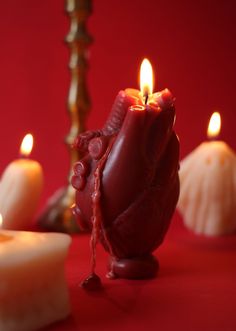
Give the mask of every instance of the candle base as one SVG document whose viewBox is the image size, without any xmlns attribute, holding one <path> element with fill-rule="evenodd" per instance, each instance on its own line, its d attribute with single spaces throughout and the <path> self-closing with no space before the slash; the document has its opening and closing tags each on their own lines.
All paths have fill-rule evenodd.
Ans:
<svg viewBox="0 0 236 331">
<path fill-rule="evenodd" d="M 113 279 L 117 278 L 134 279 L 145 279 L 154 278 L 158 272 L 159 266 L 158 260 L 154 256 L 150 254 L 145 256 L 132 258 L 128 259 L 124 258 L 125 259 L 118 259 L 114 257 L 111 258 L 109 268 L 111 269 L 107 275 L 108 278 Z"/>
<path fill-rule="evenodd" d="M 69 185 L 68 187 L 62 188 L 55 192 L 53 196 L 49 199 L 47 204 L 41 215 L 40 215 L 37 222 L 40 228 L 47 231 L 69 233 L 77 233 L 81 231 L 78 225 L 72 212 L 71 207 L 74 202 L 74 191 Z"/>
<path fill-rule="evenodd" d="M 65 40 L 69 47 L 70 53 L 69 69 L 71 74 L 71 79 L 68 96 L 67 106 L 70 117 L 71 128 L 65 139 L 69 151 L 71 168 L 81 158 L 76 148 L 72 147 L 76 138 L 80 133 L 85 131 L 85 123 L 86 117 L 90 109 L 90 103 L 86 81 L 88 65 L 88 47 L 92 42 L 92 38 L 87 31 L 87 21 L 92 11 L 92 0 L 87 0 L 83 1 L 77 0 L 66 0 L 66 10 L 70 19 L 70 30 Z M 49 201 L 44 211 L 38 220 L 40 227 L 48 231 L 56 231 L 70 233 L 76 233 L 81 231 L 75 220 L 74 216 L 71 211 L 71 207 L 75 201 L 75 193 L 70 184 L 67 187 L 55 193 Z M 71 169 L 70 169 L 68 178 L 71 174 Z"/>
</svg>

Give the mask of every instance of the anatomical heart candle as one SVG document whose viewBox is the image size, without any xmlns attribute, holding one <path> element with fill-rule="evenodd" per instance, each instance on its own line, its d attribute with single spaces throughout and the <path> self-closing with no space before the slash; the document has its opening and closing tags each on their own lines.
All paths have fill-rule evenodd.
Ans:
<svg viewBox="0 0 236 331">
<path fill-rule="evenodd" d="M 178 176 L 179 158 L 179 143 L 173 128 L 175 117 L 175 110 L 172 96 L 168 89 L 153 94 L 150 86 L 144 83 L 140 91 L 132 89 L 127 89 L 118 93 L 107 121 L 101 130 L 84 132 L 76 140 L 76 146 L 85 156 L 75 164 L 72 184 L 76 190 L 76 204 L 74 208 L 74 213 L 82 227 L 91 229 L 91 244 L 94 258 L 95 256 L 95 244 L 100 241 L 111 256 L 108 275 L 112 278 L 118 277 L 132 279 L 149 278 L 155 276 L 158 269 L 158 263 L 152 252 L 161 244 L 168 229 L 179 195 L 179 180 Z M 95 258 L 92 267 L 92 274 L 94 276 Z"/>
</svg>

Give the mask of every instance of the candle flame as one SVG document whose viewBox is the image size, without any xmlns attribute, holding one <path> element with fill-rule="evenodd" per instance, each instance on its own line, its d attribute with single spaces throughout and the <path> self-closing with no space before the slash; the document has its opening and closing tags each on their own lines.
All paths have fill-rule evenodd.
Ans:
<svg viewBox="0 0 236 331">
<path fill-rule="evenodd" d="M 32 150 L 33 146 L 33 136 L 29 133 L 28 135 L 27 133 L 23 140 L 20 148 L 20 154 L 27 157 L 28 156 L 29 156 Z"/>
<path fill-rule="evenodd" d="M 213 138 L 219 135 L 221 127 L 221 117 L 219 113 L 218 112 L 214 112 L 211 117 L 209 123 L 207 132 L 208 138 Z"/>
<path fill-rule="evenodd" d="M 140 89 L 143 97 L 147 98 L 153 91 L 153 73 L 152 66 L 149 60 L 145 58 L 142 62 L 140 69 Z"/>
<path fill-rule="evenodd" d="M 0 229 L 2 226 L 3 222 L 3 218 L 1 212 L 0 214 Z"/>
</svg>

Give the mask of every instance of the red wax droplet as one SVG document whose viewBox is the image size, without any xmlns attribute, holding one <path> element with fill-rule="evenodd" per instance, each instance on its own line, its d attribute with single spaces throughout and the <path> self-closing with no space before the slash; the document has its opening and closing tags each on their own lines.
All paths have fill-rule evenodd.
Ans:
<svg viewBox="0 0 236 331">
<path fill-rule="evenodd" d="M 94 273 L 89 276 L 81 283 L 81 287 L 85 289 L 86 290 L 90 291 L 94 291 L 101 290 L 102 288 L 102 284 L 100 278 Z"/>
</svg>

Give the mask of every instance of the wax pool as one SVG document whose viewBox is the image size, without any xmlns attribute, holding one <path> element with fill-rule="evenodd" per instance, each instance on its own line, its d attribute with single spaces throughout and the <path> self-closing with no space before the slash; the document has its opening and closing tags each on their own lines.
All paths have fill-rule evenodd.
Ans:
<svg viewBox="0 0 236 331">
<path fill-rule="evenodd" d="M 64 263 L 69 245 L 71 240 L 68 235 L 60 234 L 48 234 L 16 231 L 0 230 L 0 331 L 28 331 L 37 330 L 55 321 L 65 318 L 70 312 L 68 292 L 65 280 L 64 271 Z"/>
</svg>

